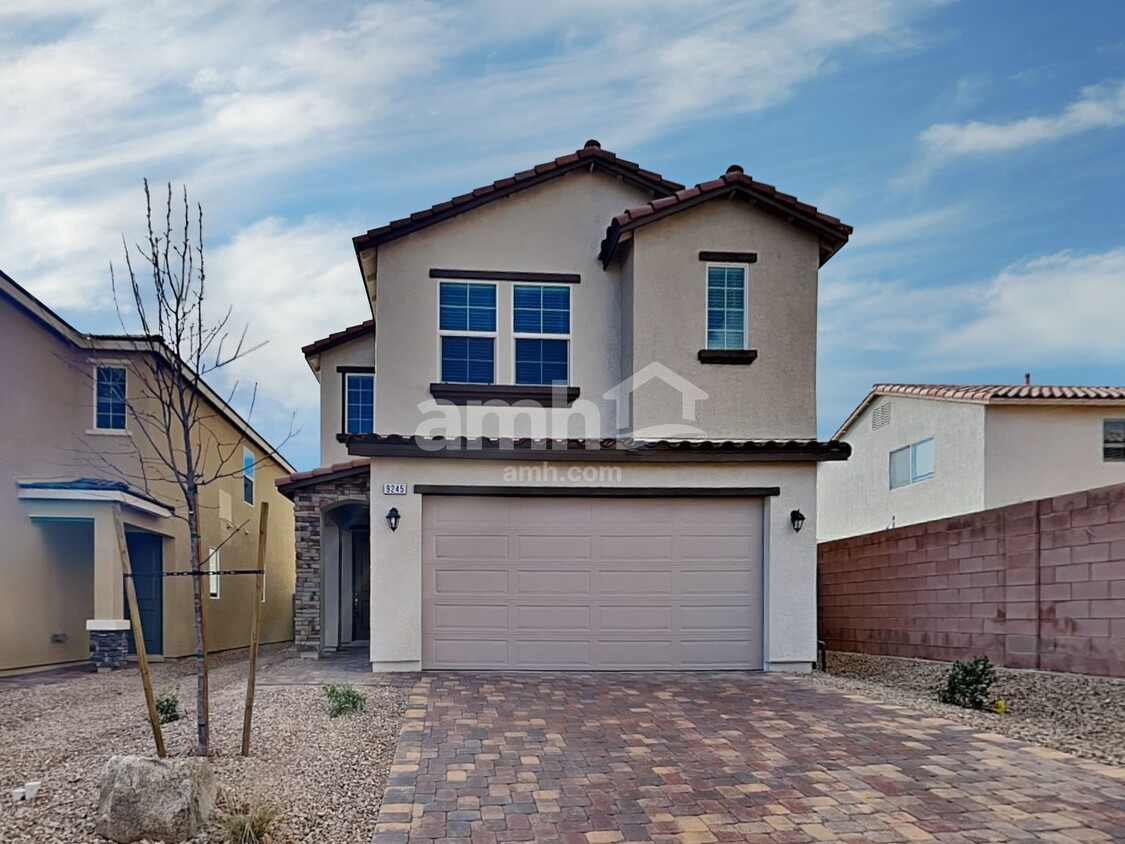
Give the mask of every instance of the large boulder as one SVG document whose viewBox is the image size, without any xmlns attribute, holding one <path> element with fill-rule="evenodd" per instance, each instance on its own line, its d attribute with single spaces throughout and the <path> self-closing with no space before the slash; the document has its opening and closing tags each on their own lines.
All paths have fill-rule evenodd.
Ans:
<svg viewBox="0 0 1125 844">
<path fill-rule="evenodd" d="M 132 756 L 114 756 L 107 763 L 102 774 L 100 799 L 95 829 L 98 834 L 121 844 L 142 840 L 161 841 L 171 844 L 186 841 L 198 835 L 213 811 L 216 797 L 216 786 L 210 764 L 202 758 L 156 759 Z"/>
</svg>

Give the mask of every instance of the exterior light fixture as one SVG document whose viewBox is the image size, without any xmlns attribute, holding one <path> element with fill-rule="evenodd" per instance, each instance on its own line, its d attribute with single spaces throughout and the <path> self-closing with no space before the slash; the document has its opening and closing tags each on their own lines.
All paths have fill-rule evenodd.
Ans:
<svg viewBox="0 0 1125 844">
<path fill-rule="evenodd" d="M 803 513 L 798 509 L 791 510 L 790 518 L 792 526 L 795 532 L 800 532 L 806 519 Z"/>
<path fill-rule="evenodd" d="M 387 513 L 386 518 L 392 532 L 396 531 L 401 517 L 397 507 L 392 507 Z"/>
</svg>

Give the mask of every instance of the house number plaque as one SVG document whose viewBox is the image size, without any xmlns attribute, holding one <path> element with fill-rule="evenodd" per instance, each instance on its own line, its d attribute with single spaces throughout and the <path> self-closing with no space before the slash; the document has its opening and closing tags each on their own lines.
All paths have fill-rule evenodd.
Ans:
<svg viewBox="0 0 1125 844">
<path fill-rule="evenodd" d="M 403 495 L 407 494 L 407 484 L 403 483 L 385 483 L 383 486 L 383 495 Z"/>
</svg>

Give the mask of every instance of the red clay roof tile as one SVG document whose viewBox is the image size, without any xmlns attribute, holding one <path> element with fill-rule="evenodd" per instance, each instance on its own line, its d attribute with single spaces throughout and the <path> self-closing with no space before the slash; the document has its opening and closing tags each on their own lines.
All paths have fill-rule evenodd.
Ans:
<svg viewBox="0 0 1125 844">
<path fill-rule="evenodd" d="M 366 333 L 373 333 L 375 329 L 374 320 L 368 320 L 362 323 L 354 325 L 329 335 L 303 347 L 302 352 L 306 357 L 349 341 Z"/>
</svg>

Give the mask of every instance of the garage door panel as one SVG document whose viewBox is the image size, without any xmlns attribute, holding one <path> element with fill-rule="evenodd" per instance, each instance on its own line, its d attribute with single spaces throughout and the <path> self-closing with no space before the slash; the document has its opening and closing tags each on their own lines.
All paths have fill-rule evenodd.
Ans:
<svg viewBox="0 0 1125 844">
<path fill-rule="evenodd" d="M 762 657 L 762 561 L 761 502 L 753 499 L 519 499 L 426 496 L 423 507 L 423 667 L 606 670 L 760 668 Z"/>
<path fill-rule="evenodd" d="M 566 596 L 580 595 L 587 596 L 591 594 L 592 573 L 588 570 L 547 570 L 521 569 L 515 572 L 515 584 L 514 595 L 523 596 L 537 595 Z"/>
<path fill-rule="evenodd" d="M 601 570 L 595 574 L 598 595 L 606 596 L 642 595 L 640 596 L 666 595 L 671 596 L 673 592 L 673 573 L 666 570 L 654 570 L 645 566 L 632 569 Z"/>
<path fill-rule="evenodd" d="M 507 559 L 509 552 L 509 537 L 505 535 L 470 535 L 463 533 L 437 536 L 434 543 L 434 556 L 438 559 Z"/>
<path fill-rule="evenodd" d="M 513 628 L 519 631 L 544 631 L 548 630 L 564 632 L 585 631 L 591 627 L 593 608 L 588 605 L 563 605 L 539 606 L 520 605 L 515 608 L 515 617 Z"/>
<path fill-rule="evenodd" d="M 430 607 L 432 629 L 438 633 L 456 630 L 461 631 L 477 631 L 486 630 L 502 632 L 510 626 L 508 605 L 503 604 L 451 603 L 433 602 Z"/>
<path fill-rule="evenodd" d="M 535 559 L 588 560 L 592 557 L 593 538 L 589 536 L 557 535 L 536 535 L 522 534 L 517 537 L 517 557 L 524 560 Z"/>
<path fill-rule="evenodd" d="M 509 572 L 504 570 L 488 570 L 453 568 L 444 566 L 432 569 L 432 593 L 438 595 L 485 594 L 504 595 L 508 593 Z"/>
</svg>

